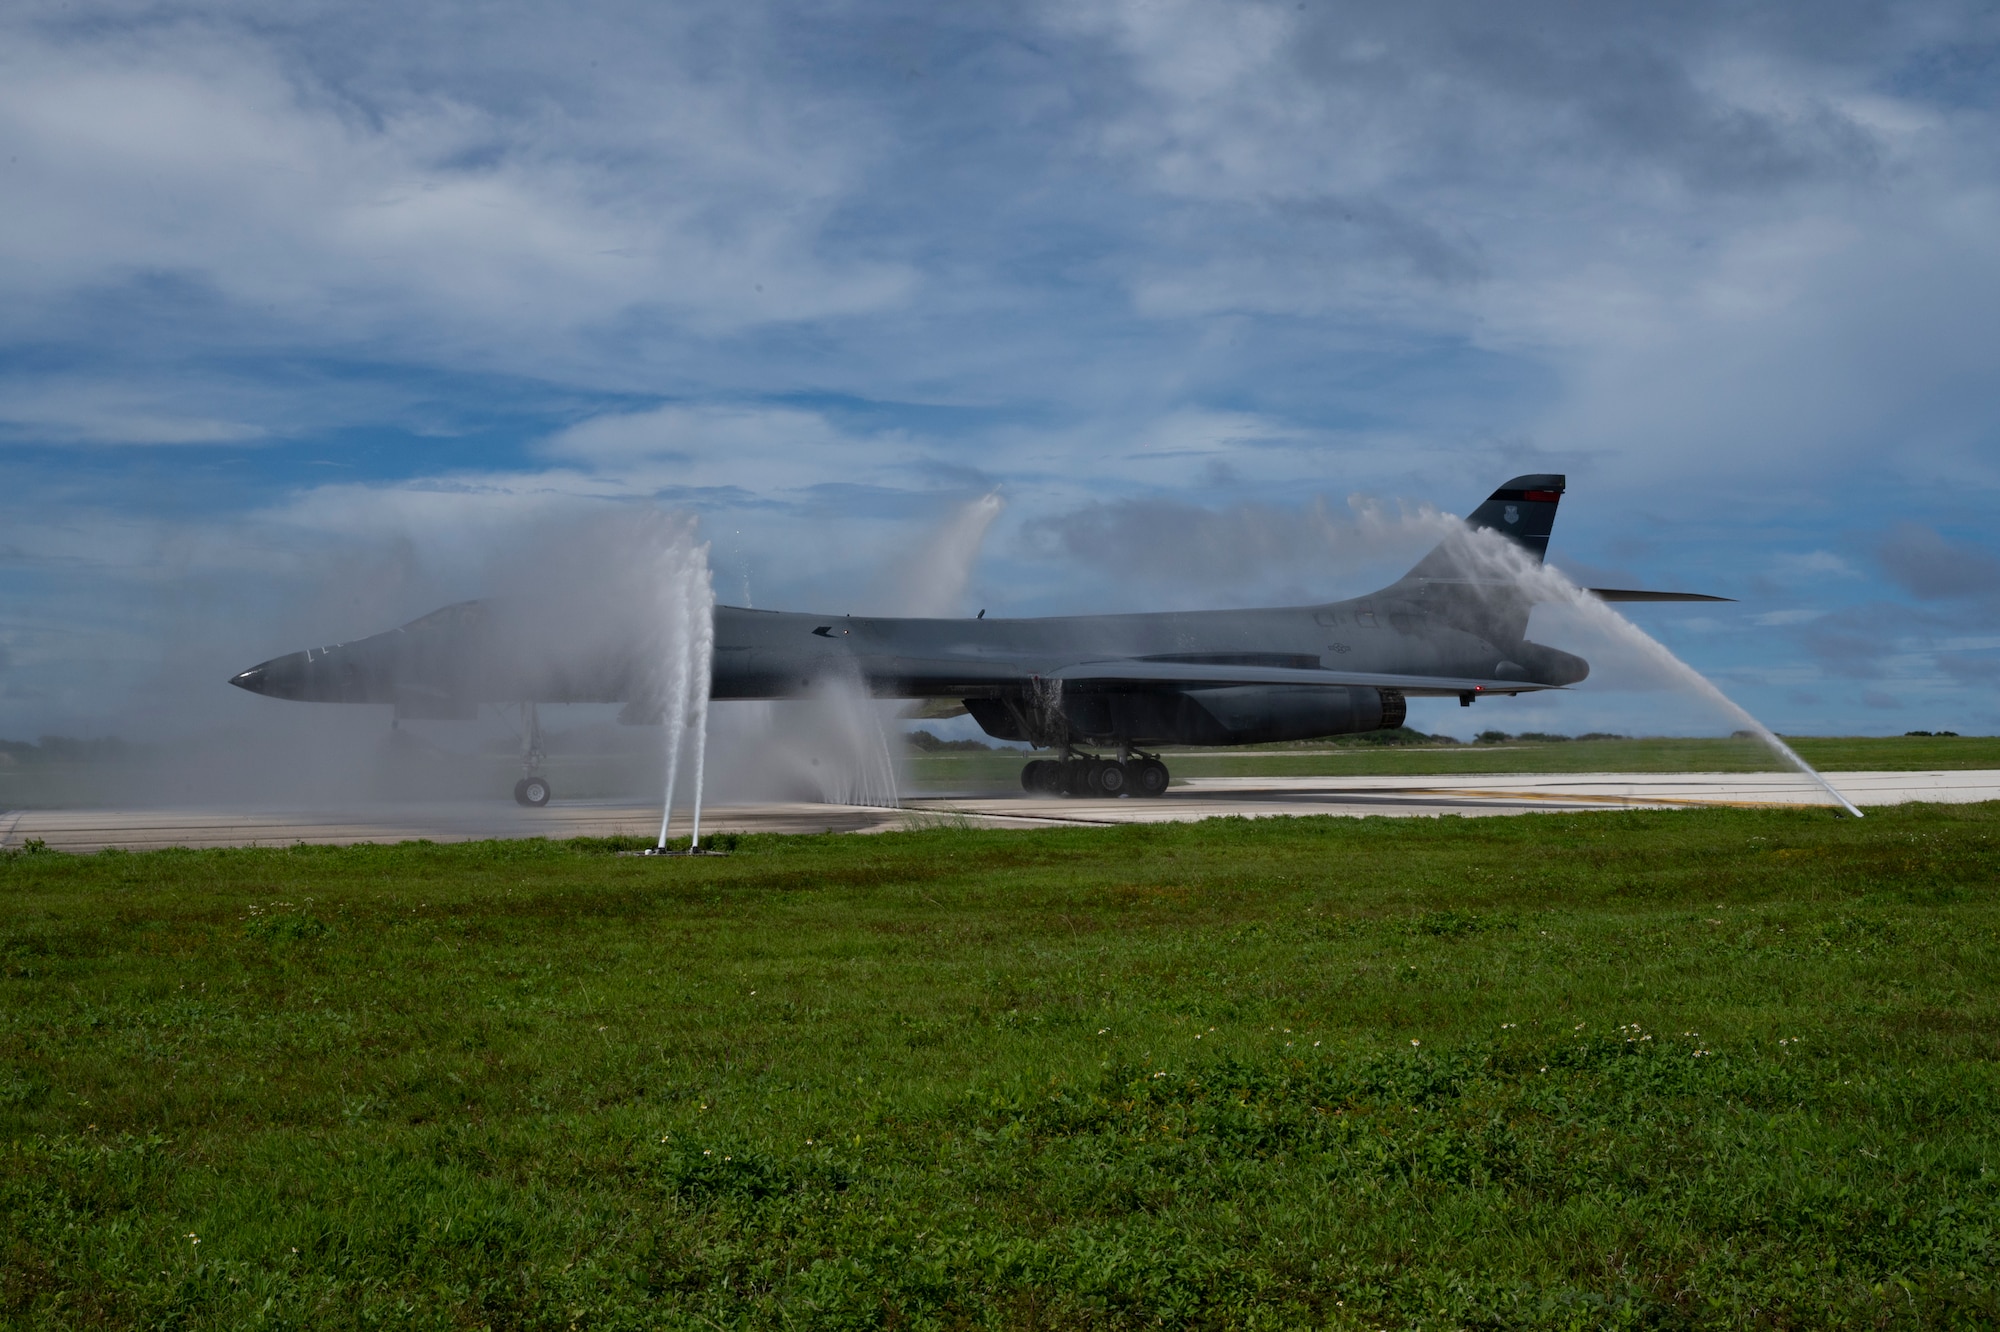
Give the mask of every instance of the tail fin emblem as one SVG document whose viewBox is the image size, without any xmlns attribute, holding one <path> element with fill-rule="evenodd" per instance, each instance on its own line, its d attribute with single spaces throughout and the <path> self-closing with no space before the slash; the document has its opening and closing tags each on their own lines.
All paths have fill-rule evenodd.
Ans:
<svg viewBox="0 0 2000 1332">
<path fill-rule="evenodd" d="M 1507 504 L 1504 509 L 1503 517 L 1505 522 L 1512 524 L 1518 523 L 1520 516 L 1518 505 L 1512 504 Z"/>
</svg>

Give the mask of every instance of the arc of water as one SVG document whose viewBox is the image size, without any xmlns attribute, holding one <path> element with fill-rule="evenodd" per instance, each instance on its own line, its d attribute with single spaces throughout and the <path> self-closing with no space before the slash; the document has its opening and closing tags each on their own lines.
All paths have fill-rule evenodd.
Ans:
<svg viewBox="0 0 2000 1332">
<path fill-rule="evenodd" d="M 1772 731 L 1705 676 L 1680 659 L 1675 653 L 1601 600 L 1571 583 L 1566 590 L 1572 603 L 1589 616 L 1600 620 L 1655 660 L 1668 673 L 1677 678 L 1730 717 L 1794 769 L 1809 779 L 1852 818 L 1864 818 L 1863 812 L 1839 791 L 1831 782 Z"/>
<path fill-rule="evenodd" d="M 1475 563 L 1488 565 L 1499 577 L 1529 589 L 1538 599 L 1568 603 L 1615 637 L 1623 640 L 1652 660 L 1662 672 L 1686 686 L 1745 728 L 1784 762 L 1811 781 L 1852 818 L 1863 818 L 1864 814 L 1829 781 L 1765 725 L 1727 695 L 1718 686 L 1629 619 L 1552 567 L 1531 562 L 1515 544 L 1486 531 L 1463 530 L 1464 547 Z"/>
<path fill-rule="evenodd" d="M 1710 680 L 1626 617 L 1560 574 L 1555 574 L 1572 604 L 1636 646 L 1659 665 L 1669 675 L 1677 678 L 1748 731 L 1790 766 L 1810 780 L 1850 816 L 1857 819 L 1865 817 L 1859 808 L 1778 736 Z"/>
<path fill-rule="evenodd" d="M 1865 817 L 1860 809 L 1856 806 L 1823 775 L 1795 752 L 1779 737 L 1765 728 L 1746 712 L 1730 702 L 1739 714 L 1751 722 L 1751 727 L 1767 745 L 1774 749 L 1797 769 L 1815 782 L 1852 817 L 1858 819 Z"/>
</svg>

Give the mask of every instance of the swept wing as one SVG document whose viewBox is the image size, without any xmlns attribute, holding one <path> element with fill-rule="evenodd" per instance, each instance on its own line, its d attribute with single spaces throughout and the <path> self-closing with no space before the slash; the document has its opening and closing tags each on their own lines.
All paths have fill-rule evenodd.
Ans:
<svg viewBox="0 0 2000 1332">
<path fill-rule="evenodd" d="M 1456 696 L 1469 693 L 1513 694 L 1563 687 L 1520 680 L 1463 678 L 1389 673 L 1345 672 L 1337 670 L 1124 659 L 1080 663 L 1050 672 L 1043 678 L 1069 685 L 1122 688 L 1269 685 L 1371 688 L 1393 690 L 1412 696 Z"/>
</svg>

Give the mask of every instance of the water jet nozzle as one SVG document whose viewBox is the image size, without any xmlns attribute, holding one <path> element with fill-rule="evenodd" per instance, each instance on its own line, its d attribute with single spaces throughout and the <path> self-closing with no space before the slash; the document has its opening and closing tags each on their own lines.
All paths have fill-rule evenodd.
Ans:
<svg viewBox="0 0 2000 1332">
<path fill-rule="evenodd" d="M 683 849 L 670 849 L 662 847 L 652 847 L 639 850 L 615 852 L 616 856 L 627 857 L 721 857 L 729 855 L 728 851 L 699 847 L 694 847 Z"/>
</svg>

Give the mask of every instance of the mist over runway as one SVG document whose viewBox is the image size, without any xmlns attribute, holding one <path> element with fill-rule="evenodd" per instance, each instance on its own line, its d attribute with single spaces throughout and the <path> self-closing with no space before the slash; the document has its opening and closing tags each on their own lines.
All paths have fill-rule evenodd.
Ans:
<svg viewBox="0 0 2000 1332">
<path fill-rule="evenodd" d="M 1022 795 L 927 795 L 907 798 L 900 809 L 798 802 L 713 804 L 703 813 L 705 833 L 862 833 L 942 826 L 977 828 L 1088 827 L 1232 817 L 1336 816 L 1471 817 L 1705 807 L 1829 807 L 1823 794 L 1792 773 L 1596 773 L 1440 776 L 1214 777 L 1190 779 L 1155 799 L 1071 799 Z M 376 843 L 527 838 L 650 837 L 658 830 L 658 805 L 631 801 L 559 801 L 539 810 L 484 801 L 360 805 L 306 811 L 252 808 L 35 810 L 0 812 L 0 851 L 19 851 L 32 839 L 61 852 Z M 2000 769 L 1837 773 L 1832 780 L 1849 799 L 1863 808 L 1912 802 L 1967 803 L 2000 800 Z"/>
</svg>

